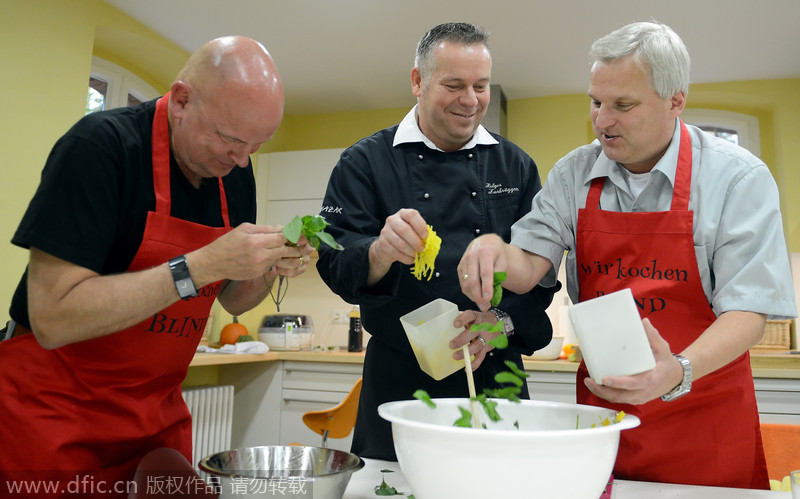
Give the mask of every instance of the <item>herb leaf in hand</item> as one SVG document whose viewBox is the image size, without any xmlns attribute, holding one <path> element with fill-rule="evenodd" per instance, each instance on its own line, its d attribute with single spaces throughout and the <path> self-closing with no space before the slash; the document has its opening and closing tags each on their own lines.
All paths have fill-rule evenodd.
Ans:
<svg viewBox="0 0 800 499">
<path fill-rule="evenodd" d="M 344 249 L 332 236 L 324 231 L 328 224 L 323 217 L 307 215 L 302 217 L 297 216 L 281 229 L 283 234 L 289 242 L 296 245 L 299 240 L 301 235 L 305 235 L 310 245 L 317 251 L 323 242 L 332 248 L 338 250 Z"/>
<path fill-rule="evenodd" d="M 490 303 L 492 307 L 498 306 L 502 298 L 503 293 L 502 282 L 504 282 L 507 276 L 507 272 L 495 272 L 493 279 L 493 295 Z"/>
</svg>

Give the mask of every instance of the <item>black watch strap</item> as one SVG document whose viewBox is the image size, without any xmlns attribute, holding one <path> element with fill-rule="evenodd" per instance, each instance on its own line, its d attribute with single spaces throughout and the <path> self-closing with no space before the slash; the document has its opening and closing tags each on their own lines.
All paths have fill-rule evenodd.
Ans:
<svg viewBox="0 0 800 499">
<path fill-rule="evenodd" d="M 197 290 L 192 280 L 186 261 L 185 255 L 182 255 L 169 261 L 169 267 L 178 293 L 181 299 L 197 296 Z"/>
</svg>

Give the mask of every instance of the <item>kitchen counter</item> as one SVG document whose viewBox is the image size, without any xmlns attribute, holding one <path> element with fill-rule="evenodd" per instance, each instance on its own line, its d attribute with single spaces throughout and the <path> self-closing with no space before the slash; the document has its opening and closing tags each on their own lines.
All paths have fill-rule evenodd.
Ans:
<svg viewBox="0 0 800 499">
<path fill-rule="evenodd" d="M 620 480 L 615 480 L 612 489 L 611 499 L 670 499 L 674 498 L 687 499 L 768 499 L 791 498 L 791 492 L 779 492 L 760 490 L 740 489 L 669 484 Z M 375 499 L 374 488 L 380 484 L 382 479 L 389 485 L 404 493 L 406 498 L 409 493 L 413 493 L 407 483 L 397 462 L 393 462 L 370 459 L 365 459 L 365 467 L 352 475 L 350 482 L 344 494 L 343 499 Z M 384 469 L 391 469 L 393 473 L 380 473 Z M 531 490 L 535 492 L 535 484 L 531 484 Z"/>
<path fill-rule="evenodd" d="M 233 354 L 197 353 L 189 367 L 275 361 L 280 360 L 356 364 L 363 363 L 364 352 L 332 351 L 328 352 L 318 351 L 272 351 L 262 354 Z M 754 378 L 773 378 L 800 379 L 800 355 L 781 352 L 760 351 L 751 353 L 751 363 Z M 526 370 L 554 372 L 577 372 L 578 363 L 560 359 L 554 360 L 535 360 L 523 356 L 523 363 Z"/>
<path fill-rule="evenodd" d="M 189 367 L 250 363 L 257 362 L 266 362 L 280 360 L 355 364 L 363 364 L 364 352 L 355 352 L 333 351 L 329 352 L 299 351 L 270 351 L 263 354 L 231 354 L 209 353 L 196 353 Z"/>
</svg>

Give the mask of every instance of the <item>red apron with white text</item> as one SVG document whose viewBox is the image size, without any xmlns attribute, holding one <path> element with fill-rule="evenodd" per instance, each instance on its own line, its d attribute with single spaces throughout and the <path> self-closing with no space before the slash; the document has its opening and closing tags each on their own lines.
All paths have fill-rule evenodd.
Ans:
<svg viewBox="0 0 800 499">
<path fill-rule="evenodd" d="M 91 492 L 102 492 L 97 482 L 105 481 L 108 490 L 113 480 L 129 480 L 142 457 L 154 448 L 167 447 L 179 450 L 191 461 L 191 417 L 181 395 L 180 387 L 206 325 L 209 312 L 220 286 L 218 281 L 198 290 L 198 296 L 181 300 L 131 328 L 103 337 L 69 345 L 53 350 L 44 350 L 30 333 L 0 343 L 0 385 L 5 393 L 0 403 L 0 478 L 25 478 L 37 469 L 41 478 L 71 479 L 72 475 L 61 470 L 84 470 L 93 478 L 72 484 L 77 497 L 89 496 Z M 156 209 L 148 214 L 142 242 L 128 270 L 132 272 L 150 268 L 208 244 L 230 229 L 225 195 L 221 177 L 219 182 L 222 216 L 226 227 L 214 228 L 171 217 L 169 132 L 167 118 L 168 95 L 158 100 L 152 131 L 153 169 Z"/>
<path fill-rule="evenodd" d="M 680 149 L 672 203 L 670 211 L 625 213 L 600 210 L 599 203 L 605 178 L 594 179 L 584 209 L 579 210 L 576 249 L 580 302 L 625 288 L 631 288 L 642 317 L 647 317 L 676 354 L 683 351 L 716 319 L 703 290 L 694 249 L 692 213 L 688 208 L 692 168 L 691 141 L 686 127 L 681 122 Z M 589 373 L 582 362 L 577 375 L 577 401 L 581 403 L 613 408 L 640 417 L 643 424 L 637 428 L 623 431 L 614 473 L 617 478 L 649 481 L 749 488 L 769 488 L 748 352 L 726 366 L 695 381 L 689 394 L 672 402 L 655 400 L 642 405 L 614 404 L 594 396 L 582 383 Z"/>
</svg>

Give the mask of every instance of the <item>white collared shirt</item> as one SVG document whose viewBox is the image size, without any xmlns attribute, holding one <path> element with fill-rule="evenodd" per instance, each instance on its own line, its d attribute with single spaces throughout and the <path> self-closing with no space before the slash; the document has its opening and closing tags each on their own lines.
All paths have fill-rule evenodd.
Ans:
<svg viewBox="0 0 800 499">
<path fill-rule="evenodd" d="M 405 143 L 412 143 L 423 142 L 429 149 L 445 152 L 439 148 L 427 137 L 423 134 L 418 125 L 416 117 L 416 112 L 418 105 L 415 105 L 407 114 L 400 123 L 397 129 L 393 142 L 393 147 Z M 469 149 L 474 147 L 479 144 L 484 145 L 491 145 L 498 144 L 498 141 L 480 124 L 474 135 L 460 150 Z"/>
</svg>

